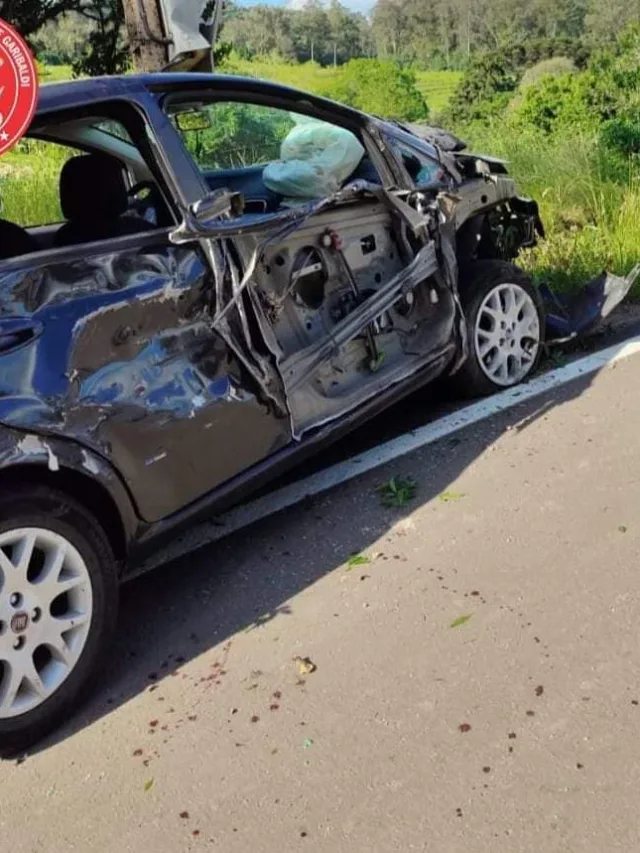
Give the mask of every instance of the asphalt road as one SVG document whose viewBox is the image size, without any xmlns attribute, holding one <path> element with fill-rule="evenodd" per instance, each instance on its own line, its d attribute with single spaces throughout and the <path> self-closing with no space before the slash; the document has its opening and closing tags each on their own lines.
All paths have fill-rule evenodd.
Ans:
<svg viewBox="0 0 640 853">
<path fill-rule="evenodd" d="M 125 588 L 119 640 L 97 696 L 77 717 L 24 761 L 0 764 L 0 835 L 3 851 L 31 853 L 219 850 L 227 852 L 315 850 L 333 853 L 559 851 L 594 853 L 640 850 L 636 795 L 640 778 L 638 621 L 638 546 L 640 542 L 639 356 L 632 357 L 334 489 L 131 584 Z M 377 485 L 410 474 L 418 490 L 406 507 L 382 507 Z"/>
</svg>

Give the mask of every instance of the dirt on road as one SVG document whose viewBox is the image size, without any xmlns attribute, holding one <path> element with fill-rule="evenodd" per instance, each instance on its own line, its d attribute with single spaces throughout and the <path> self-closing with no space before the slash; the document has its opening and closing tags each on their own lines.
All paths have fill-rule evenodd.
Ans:
<svg viewBox="0 0 640 853">
<path fill-rule="evenodd" d="M 334 853 L 388 853 L 392 851 L 596 853 L 640 850 L 640 829 L 635 797 L 640 782 L 639 577 L 640 513 L 640 357 L 634 357 L 458 434 L 289 510 L 125 587 L 120 635 L 98 696 L 64 729 L 24 760 L 0 765 L 0 849 L 30 853 L 220 850 L 229 853 L 311 850 Z M 385 508 L 378 487 L 393 478 L 416 480 L 416 495 Z"/>
</svg>

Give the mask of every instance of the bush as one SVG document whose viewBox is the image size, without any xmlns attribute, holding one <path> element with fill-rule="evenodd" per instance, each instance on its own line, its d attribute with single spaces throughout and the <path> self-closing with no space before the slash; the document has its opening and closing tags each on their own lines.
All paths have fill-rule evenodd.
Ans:
<svg viewBox="0 0 640 853">
<path fill-rule="evenodd" d="M 511 94 L 516 90 L 519 80 L 519 74 L 512 56 L 496 51 L 482 54 L 473 58 L 457 90 L 452 99 L 449 111 L 455 122 L 485 121 L 508 105 Z"/>
<path fill-rule="evenodd" d="M 553 57 L 539 62 L 525 71 L 520 84 L 521 89 L 531 85 L 537 84 L 543 78 L 547 76 L 559 76 L 565 74 L 574 73 L 577 69 L 573 61 L 567 57 Z"/>
<path fill-rule="evenodd" d="M 605 148 L 617 154 L 627 157 L 631 155 L 640 153 L 640 122 L 629 119 L 613 119 L 604 123 L 600 132 L 600 140 Z"/>
<path fill-rule="evenodd" d="M 584 90 L 589 87 L 589 81 L 585 80 L 584 75 L 575 75 L 565 74 L 560 76 L 545 76 L 537 83 L 525 87 L 518 105 L 513 109 L 512 120 L 516 125 L 529 126 L 550 134 L 571 126 L 577 126 L 583 129 L 594 127 L 598 119 L 597 115 L 590 112 Z"/>
<path fill-rule="evenodd" d="M 411 121 L 427 120 L 429 116 L 429 110 L 426 102 L 416 85 L 416 77 L 413 71 L 401 67 L 394 62 L 369 59 L 356 59 L 348 62 L 334 78 L 326 84 L 321 94 L 366 112 L 388 119 Z"/>
</svg>

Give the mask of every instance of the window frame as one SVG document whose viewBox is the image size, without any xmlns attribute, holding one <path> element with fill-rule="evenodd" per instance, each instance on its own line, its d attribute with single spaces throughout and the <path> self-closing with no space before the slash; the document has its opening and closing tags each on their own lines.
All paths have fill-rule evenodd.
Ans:
<svg viewBox="0 0 640 853">
<path fill-rule="evenodd" d="M 159 155 L 162 149 L 152 118 L 139 102 L 115 97 L 96 103 L 82 103 L 37 114 L 27 138 L 67 146 L 86 153 L 102 153 L 119 161 L 130 182 L 132 176 L 128 166 L 121 158 L 103 149 L 56 134 L 57 130 L 84 116 L 98 120 L 113 119 L 113 111 L 131 111 L 131 122 L 124 122 L 117 119 L 132 139 L 128 142 L 92 125 L 95 131 L 137 151 L 156 182 L 174 221 L 171 225 L 158 227 L 135 234 L 126 235 L 67 246 L 46 246 L 35 251 L 0 260 L 0 271 L 5 272 L 25 266 L 34 267 L 40 266 L 49 260 L 57 262 L 74 259 L 79 255 L 98 254 L 102 245 L 112 251 L 142 242 L 157 242 L 159 234 L 168 238 L 170 232 L 181 221 L 182 211 L 175 197 L 175 179 L 172 171 Z M 31 226 L 24 229 L 29 232 L 63 225 L 63 222 Z M 128 125 L 140 121 L 140 138 L 143 144 L 138 141 L 138 134 L 131 135 Z"/>
<path fill-rule="evenodd" d="M 159 99 L 160 107 L 180 143 L 182 150 L 205 185 L 205 177 L 187 148 L 181 135 L 170 120 L 167 105 L 177 101 L 192 101 L 196 99 L 200 101 L 243 103 L 268 107 L 318 119 L 352 132 L 363 146 L 380 180 L 381 186 L 387 189 L 397 189 L 397 181 L 392 168 L 366 125 L 366 116 L 354 112 L 353 120 L 340 116 L 336 116 L 327 108 L 313 101 L 313 96 L 301 100 L 302 93 L 293 91 L 292 96 L 278 95 L 256 91 L 246 92 L 238 89 L 205 87 L 201 84 L 195 88 L 186 86 L 161 93 Z"/>
</svg>

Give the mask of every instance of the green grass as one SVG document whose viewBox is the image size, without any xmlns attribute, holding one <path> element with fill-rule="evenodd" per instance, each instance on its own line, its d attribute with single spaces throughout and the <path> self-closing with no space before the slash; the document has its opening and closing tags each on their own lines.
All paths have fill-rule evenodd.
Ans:
<svg viewBox="0 0 640 853">
<path fill-rule="evenodd" d="M 342 73 L 339 67 L 322 67 L 316 63 L 290 64 L 281 61 L 257 60 L 247 61 L 234 56 L 221 70 L 225 72 L 266 79 L 312 92 L 321 92 Z M 462 76 L 462 72 L 446 71 L 417 71 L 416 75 L 418 88 L 425 99 L 433 115 L 437 116 L 446 108 Z"/>
<path fill-rule="evenodd" d="M 432 117 L 436 119 L 447 107 L 462 77 L 462 72 L 450 71 L 417 71 L 416 75 L 417 79 L 417 87 L 425 99 L 432 113 Z"/>
<path fill-rule="evenodd" d="M 64 81 L 72 79 L 72 69 L 70 65 L 48 66 L 39 64 L 38 68 L 40 80 L 41 83 L 58 82 Z"/>
<path fill-rule="evenodd" d="M 521 192 L 538 200 L 548 236 L 536 249 L 524 253 L 520 261 L 537 279 L 545 281 L 561 291 L 571 291 L 605 270 L 624 275 L 640 260 L 640 168 L 631 162 L 623 164 L 604 152 L 593 137 L 578 135 L 550 138 L 538 133 L 512 129 L 505 123 L 493 128 L 467 128 L 463 135 L 473 150 L 505 158 Z"/>
<path fill-rule="evenodd" d="M 314 62 L 308 62 L 300 64 L 289 64 L 280 60 L 276 61 L 262 60 L 244 60 L 234 56 L 220 68 L 221 72 L 269 80 L 311 92 L 320 92 L 333 80 L 340 75 L 340 68 L 327 67 L 325 68 Z"/>
<path fill-rule="evenodd" d="M 2 201 L 2 217 L 26 227 L 63 221 L 59 199 L 59 176 L 63 164 L 69 155 L 69 149 L 49 143 L 45 144 L 23 140 L 17 147 L 0 157 L 0 197 Z"/>
</svg>

